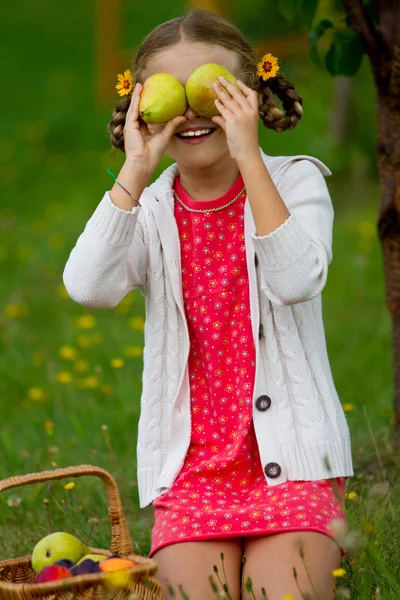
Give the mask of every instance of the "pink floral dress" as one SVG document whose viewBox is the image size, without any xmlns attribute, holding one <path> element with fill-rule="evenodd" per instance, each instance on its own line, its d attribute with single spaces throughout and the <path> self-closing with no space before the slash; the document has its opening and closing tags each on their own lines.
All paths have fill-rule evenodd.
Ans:
<svg viewBox="0 0 400 600">
<path fill-rule="evenodd" d="M 317 531 L 335 537 L 329 526 L 332 520 L 341 519 L 345 526 L 344 497 L 345 477 L 315 481 L 289 481 L 274 487 L 269 486 L 264 476 L 252 420 L 252 401 L 255 372 L 255 348 L 252 331 L 244 229 L 244 213 L 245 193 L 243 180 L 241 175 L 226 195 L 211 201 L 193 201 L 181 186 L 179 176 L 173 185 L 180 199 L 189 207 L 199 209 L 221 207 L 240 194 L 234 204 L 215 212 L 199 213 L 188 211 L 176 199 L 174 211 L 180 238 L 183 293 L 191 343 L 189 361 L 192 427 L 190 444 L 184 464 L 172 487 L 154 501 L 154 523 L 150 556 L 163 547 L 179 542 L 259 535 L 299 530 Z"/>
</svg>

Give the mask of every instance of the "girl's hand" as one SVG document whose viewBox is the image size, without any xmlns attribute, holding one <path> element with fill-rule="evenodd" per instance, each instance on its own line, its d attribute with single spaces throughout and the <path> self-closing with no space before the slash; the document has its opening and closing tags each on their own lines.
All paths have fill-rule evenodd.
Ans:
<svg viewBox="0 0 400 600">
<path fill-rule="evenodd" d="M 186 117 L 182 116 L 178 116 L 163 126 L 160 132 L 151 134 L 147 125 L 139 116 L 139 111 L 140 97 L 143 86 L 138 83 L 135 87 L 132 96 L 130 105 L 126 115 L 126 120 L 124 128 L 124 140 L 125 154 L 127 159 L 135 164 L 140 166 L 147 173 L 152 174 L 160 161 L 178 125 L 186 121 Z"/>
<path fill-rule="evenodd" d="M 240 91 L 231 83 L 222 77 L 219 77 L 220 84 L 217 82 L 213 84 L 214 89 L 218 97 L 215 103 L 222 116 L 213 117 L 212 120 L 224 130 L 226 134 L 229 151 L 232 158 L 238 163 L 251 157 L 259 155 L 258 128 L 258 121 L 259 117 L 258 110 L 259 106 L 257 92 L 251 89 L 238 80 L 237 83 Z"/>
</svg>

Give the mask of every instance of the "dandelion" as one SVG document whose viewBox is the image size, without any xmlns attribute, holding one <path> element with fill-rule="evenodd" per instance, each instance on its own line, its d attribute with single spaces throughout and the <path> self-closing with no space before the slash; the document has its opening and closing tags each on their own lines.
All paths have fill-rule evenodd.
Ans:
<svg viewBox="0 0 400 600">
<path fill-rule="evenodd" d="M 110 395 L 112 393 L 112 389 L 110 385 L 108 384 L 103 384 L 100 388 L 100 390 L 103 394 L 108 395 Z"/>
<path fill-rule="evenodd" d="M 79 387 L 86 389 L 95 389 L 99 384 L 99 379 L 97 376 L 93 375 L 88 377 L 87 377 L 79 381 Z"/>
<path fill-rule="evenodd" d="M 345 569 L 341 568 L 337 568 L 339 569 L 335 569 L 332 571 L 332 575 L 335 577 L 342 577 L 346 575 L 346 573 Z"/>
<path fill-rule="evenodd" d="M 130 319 L 129 324 L 130 328 L 137 330 L 144 331 L 145 322 L 144 318 L 140 316 L 137 316 Z"/>
<path fill-rule="evenodd" d="M 110 363 L 113 368 L 117 369 L 121 368 L 125 366 L 125 362 L 123 359 L 119 358 L 113 358 Z"/>
<path fill-rule="evenodd" d="M 31 400 L 35 402 L 40 402 L 46 400 L 47 395 L 45 391 L 42 388 L 38 387 L 33 387 L 28 390 L 28 396 L 29 400 Z"/>
<path fill-rule="evenodd" d="M 364 525 L 364 531 L 367 533 L 372 533 L 374 531 L 375 527 L 373 523 L 371 522 L 366 522 Z"/>
<path fill-rule="evenodd" d="M 128 95 L 132 92 L 133 84 L 133 79 L 131 71 L 128 69 L 122 74 L 118 74 L 117 79 L 118 77 L 118 82 L 116 86 L 115 86 L 120 96 Z"/>
<path fill-rule="evenodd" d="M 58 382 L 64 384 L 68 384 L 72 382 L 72 374 L 66 371 L 62 371 L 58 373 L 56 378 Z"/>
<path fill-rule="evenodd" d="M 291 594 L 287 594 L 282 597 L 282 600 L 295 600 L 293 595 Z"/>
<path fill-rule="evenodd" d="M 142 347 L 136 346 L 126 346 L 123 351 L 125 356 L 129 358 L 133 358 L 142 356 L 143 351 Z"/>
<path fill-rule="evenodd" d="M 64 488 L 65 490 L 70 491 L 74 489 L 76 484 L 74 483 L 76 482 L 70 482 L 66 484 L 65 483 Z"/>
<path fill-rule="evenodd" d="M 343 405 L 342 403 L 342 407 L 345 412 L 349 412 L 355 410 L 356 408 L 354 404 L 350 403 L 344 403 Z"/>
<path fill-rule="evenodd" d="M 49 437 L 53 435 L 54 427 L 54 423 L 51 421 L 45 421 L 44 424 L 45 431 Z"/>
<path fill-rule="evenodd" d="M 43 354 L 40 350 L 36 350 L 33 355 L 32 362 L 33 366 L 37 367 L 37 368 L 42 366 L 44 362 L 44 358 Z"/>
<path fill-rule="evenodd" d="M 92 329 L 96 326 L 96 322 L 95 318 L 91 315 L 89 314 L 85 314 L 87 315 L 82 315 L 76 319 L 76 327 L 79 329 Z"/>
<path fill-rule="evenodd" d="M 81 348 L 87 348 L 91 346 L 92 344 L 92 340 L 90 335 L 86 334 L 82 334 L 77 336 L 76 341 L 77 345 Z"/>
<path fill-rule="evenodd" d="M 18 496 L 10 496 L 7 501 L 8 506 L 14 508 L 16 508 L 20 506 L 21 502 L 21 498 Z"/>
<path fill-rule="evenodd" d="M 89 362 L 85 360 L 77 360 L 73 365 L 73 370 L 79 373 L 81 373 L 85 372 L 89 370 L 90 366 Z"/>
<path fill-rule="evenodd" d="M 270 78 L 275 77 L 279 70 L 278 59 L 271 54 L 272 53 L 268 53 L 263 56 L 261 60 L 258 64 L 257 71 L 257 75 L 265 81 Z"/>
<path fill-rule="evenodd" d="M 358 494 L 356 492 L 352 491 L 347 493 L 346 494 L 346 498 L 352 501 L 357 501 L 358 499 Z"/>
<path fill-rule="evenodd" d="M 63 345 L 63 346 L 59 348 L 59 356 L 64 359 L 67 360 L 75 360 L 77 356 L 77 350 L 71 346 L 67 345 Z"/>
<path fill-rule="evenodd" d="M 10 319 L 25 318 L 29 313 L 28 306 L 24 303 L 13 303 L 5 306 L 4 311 L 5 316 Z"/>
</svg>

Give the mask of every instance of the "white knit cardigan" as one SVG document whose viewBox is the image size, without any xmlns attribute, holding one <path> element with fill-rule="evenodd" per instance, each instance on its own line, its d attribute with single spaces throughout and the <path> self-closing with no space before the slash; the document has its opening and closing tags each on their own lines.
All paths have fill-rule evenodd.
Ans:
<svg viewBox="0 0 400 600">
<path fill-rule="evenodd" d="M 253 399 L 253 418 L 259 450 L 266 481 L 272 486 L 291 480 L 315 480 L 332 477 L 353 475 L 350 435 L 347 422 L 335 388 L 327 354 L 322 317 L 321 292 L 325 284 L 331 257 L 333 210 L 324 176 L 331 174 L 328 168 L 315 158 L 303 155 L 290 157 L 269 157 L 260 148 L 261 156 L 290 214 L 287 220 L 268 236 L 257 236 L 249 200 L 245 201 L 245 235 L 253 336 L 256 349 L 256 368 Z M 146 308 L 144 362 L 137 450 L 140 507 L 145 507 L 172 485 L 182 467 L 190 441 L 191 424 L 188 358 L 190 345 L 182 291 L 179 235 L 174 215 L 173 181 L 179 169 L 175 163 L 166 169 L 158 179 L 144 191 L 140 199 L 142 207 L 134 207 L 130 213 L 114 206 L 107 191 L 71 252 L 64 273 L 64 282 L 71 299 L 90 308 L 115 307 L 130 290 L 139 289 L 145 298 Z"/>
</svg>

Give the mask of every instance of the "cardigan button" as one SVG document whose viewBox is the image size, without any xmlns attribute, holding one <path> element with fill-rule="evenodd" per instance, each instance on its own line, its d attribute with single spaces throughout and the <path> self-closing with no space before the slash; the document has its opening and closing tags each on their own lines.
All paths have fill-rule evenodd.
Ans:
<svg viewBox="0 0 400 600">
<path fill-rule="evenodd" d="M 276 478 L 280 476 L 281 472 L 281 468 L 279 464 L 274 462 L 270 462 L 265 466 L 264 471 L 267 476 L 271 478 Z"/>
<path fill-rule="evenodd" d="M 260 395 L 257 399 L 255 403 L 256 407 L 259 411 L 263 412 L 269 409 L 271 405 L 271 400 L 269 396 L 265 395 Z"/>
<path fill-rule="evenodd" d="M 257 254 L 255 254 L 255 267 L 259 266 L 258 265 L 258 261 L 259 263 L 258 259 Z"/>
<path fill-rule="evenodd" d="M 260 341 L 263 336 L 263 334 L 264 328 L 262 323 L 260 323 L 259 328 L 259 333 L 258 338 Z"/>
</svg>

